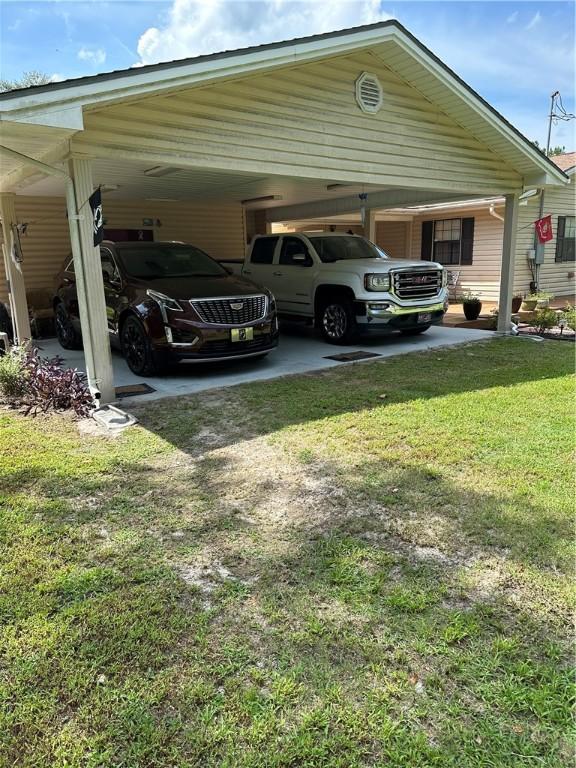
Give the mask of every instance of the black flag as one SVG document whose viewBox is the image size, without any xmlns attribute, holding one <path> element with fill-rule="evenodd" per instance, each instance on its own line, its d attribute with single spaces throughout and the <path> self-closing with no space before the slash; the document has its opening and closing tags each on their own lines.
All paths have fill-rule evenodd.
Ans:
<svg viewBox="0 0 576 768">
<path fill-rule="evenodd" d="M 89 197 L 89 203 L 92 211 L 93 229 L 93 242 L 94 246 L 100 244 L 104 238 L 104 222 L 103 218 L 101 194 L 100 187 Z"/>
</svg>

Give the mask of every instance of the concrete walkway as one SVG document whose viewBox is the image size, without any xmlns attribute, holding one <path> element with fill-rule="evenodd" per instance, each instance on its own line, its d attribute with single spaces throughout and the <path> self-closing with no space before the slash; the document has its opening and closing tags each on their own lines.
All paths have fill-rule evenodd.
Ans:
<svg viewBox="0 0 576 768">
<path fill-rule="evenodd" d="M 275 378 L 286 375 L 304 373 L 349 364 L 326 359 L 326 356 L 355 351 L 364 351 L 379 354 L 374 360 L 415 351 L 420 351 L 485 339 L 493 337 L 493 333 L 479 330 L 436 326 L 420 336 L 412 337 L 394 336 L 360 340 L 357 345 L 339 347 L 326 344 L 311 330 L 295 327 L 283 331 L 278 348 L 262 361 L 234 361 L 216 364 L 183 364 L 169 371 L 168 375 L 143 379 L 132 374 L 120 354 L 113 350 L 113 362 L 116 387 L 145 383 L 154 388 L 155 392 L 123 398 L 120 402 L 126 408 L 132 402 L 142 402 L 165 397 L 189 394 L 220 387 Z M 35 342 L 44 357 L 61 356 L 69 367 L 84 369 L 83 352 L 63 350 L 54 338 Z"/>
</svg>

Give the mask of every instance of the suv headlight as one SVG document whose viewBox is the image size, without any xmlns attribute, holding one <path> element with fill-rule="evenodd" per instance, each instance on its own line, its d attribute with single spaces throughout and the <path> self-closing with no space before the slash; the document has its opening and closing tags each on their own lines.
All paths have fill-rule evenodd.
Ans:
<svg viewBox="0 0 576 768">
<path fill-rule="evenodd" d="M 446 269 L 442 269 L 442 287 L 446 287 L 448 283 L 448 272 Z"/>
<path fill-rule="evenodd" d="M 364 279 L 366 291 L 390 291 L 390 274 L 366 274 Z"/>
<path fill-rule="evenodd" d="M 184 312 L 178 301 L 158 292 L 147 288 L 146 294 L 159 305 L 164 322 L 168 323 L 166 311 L 167 309 L 179 312 Z"/>
</svg>

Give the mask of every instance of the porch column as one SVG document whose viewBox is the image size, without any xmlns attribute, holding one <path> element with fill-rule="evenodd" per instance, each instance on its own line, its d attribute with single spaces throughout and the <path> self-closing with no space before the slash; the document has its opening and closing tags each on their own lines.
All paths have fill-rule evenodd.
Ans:
<svg viewBox="0 0 576 768">
<path fill-rule="evenodd" d="M 2 220 L 3 250 L 11 313 L 15 336 L 17 343 L 21 345 L 31 338 L 31 332 L 25 285 L 22 269 L 22 265 L 14 260 L 12 253 L 13 246 L 14 230 L 17 223 L 15 208 L 15 194 L 0 194 L 0 216 Z"/>
<path fill-rule="evenodd" d="M 498 315 L 497 331 L 502 334 L 511 334 L 511 326 L 512 298 L 515 265 L 519 194 L 507 194 L 505 198 L 505 208 L 503 242 L 500 282 L 500 289 Z"/>
<path fill-rule="evenodd" d="M 93 243 L 93 222 L 88 199 L 94 190 L 92 180 L 90 159 L 73 158 L 69 162 L 69 170 L 71 181 L 67 183 L 66 197 L 78 301 L 86 368 L 90 389 L 101 404 L 112 402 L 115 398 L 112 364 L 109 339 L 104 287 L 99 250 Z"/>
<path fill-rule="evenodd" d="M 376 209 L 369 209 L 365 211 L 364 234 L 365 237 L 372 242 L 376 243 Z"/>
</svg>

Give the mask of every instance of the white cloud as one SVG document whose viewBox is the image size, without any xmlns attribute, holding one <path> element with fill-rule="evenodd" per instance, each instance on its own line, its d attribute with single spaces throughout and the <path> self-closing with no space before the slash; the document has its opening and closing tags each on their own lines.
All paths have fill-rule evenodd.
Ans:
<svg viewBox="0 0 576 768">
<path fill-rule="evenodd" d="M 100 48 L 92 49 L 81 47 L 77 55 L 80 60 L 89 62 L 95 66 L 101 65 L 105 62 L 106 58 L 106 51 Z"/>
<path fill-rule="evenodd" d="M 511 24 L 516 22 L 515 21 L 517 20 L 519 13 L 518 11 L 514 11 L 507 19 L 507 23 Z"/>
<path fill-rule="evenodd" d="M 529 30 L 536 26 L 542 20 L 542 16 L 539 11 L 537 11 L 529 22 L 524 29 Z"/>
<path fill-rule="evenodd" d="M 328 3 L 317 0 L 260 0 L 253 2 L 242 0 L 235 2 L 228 0 L 174 0 L 164 25 L 147 29 L 139 38 L 137 50 L 142 63 L 146 64 L 228 50 L 331 31 L 374 22 L 390 18 L 390 14 L 380 10 L 380 0 L 332 0 Z"/>
</svg>

